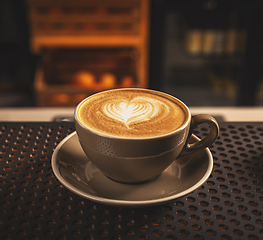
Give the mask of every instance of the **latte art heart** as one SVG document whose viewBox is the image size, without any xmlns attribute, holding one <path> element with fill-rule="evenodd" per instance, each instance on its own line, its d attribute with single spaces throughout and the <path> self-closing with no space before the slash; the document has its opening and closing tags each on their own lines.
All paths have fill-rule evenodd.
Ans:
<svg viewBox="0 0 263 240">
<path fill-rule="evenodd" d="M 165 105 L 160 102 L 159 101 L 144 97 L 138 97 L 131 100 L 132 101 L 122 100 L 118 100 L 112 103 L 107 103 L 104 107 L 104 114 L 111 118 L 121 122 L 124 123 L 127 128 L 129 128 L 129 125 L 136 122 L 140 122 L 147 121 L 151 119 L 158 113 L 160 106 L 160 105 L 164 105 L 166 107 Z"/>
</svg>

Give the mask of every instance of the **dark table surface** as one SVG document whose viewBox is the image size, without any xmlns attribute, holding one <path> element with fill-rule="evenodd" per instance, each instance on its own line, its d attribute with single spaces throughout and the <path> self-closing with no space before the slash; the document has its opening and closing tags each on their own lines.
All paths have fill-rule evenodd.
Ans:
<svg viewBox="0 0 263 240">
<path fill-rule="evenodd" d="M 263 238 L 263 123 L 220 123 L 220 135 L 217 140 L 210 148 L 214 161 L 214 169 L 208 180 L 199 188 L 187 195 L 168 203 L 164 203 L 158 206 L 145 208 L 123 208 L 99 204 L 83 198 L 71 192 L 61 185 L 54 175 L 50 163 L 53 150 L 64 137 L 74 131 L 74 124 L 65 122 L 23 123 L 8 123 L 0 123 L 0 239 L 92 239 L 110 239 L 114 240 L 133 239 L 145 240 L 150 239 L 164 239 L 168 240 L 181 239 L 192 239 L 196 240 L 213 239 L 221 239 L 225 240 L 238 239 L 258 240 Z M 208 127 L 201 126 L 194 132 L 197 136 L 201 137 L 208 133 Z"/>
</svg>

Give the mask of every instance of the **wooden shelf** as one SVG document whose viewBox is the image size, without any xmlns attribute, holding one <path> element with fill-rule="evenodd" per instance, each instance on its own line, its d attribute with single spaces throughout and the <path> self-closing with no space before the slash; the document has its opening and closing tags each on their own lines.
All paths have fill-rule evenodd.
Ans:
<svg viewBox="0 0 263 240">
<path fill-rule="evenodd" d="M 39 53 L 44 45 L 46 49 L 47 48 L 62 47 L 94 47 L 127 47 L 131 46 L 136 48 L 140 47 L 141 43 L 141 39 L 137 36 L 122 36 L 124 35 L 116 36 L 85 36 L 81 35 L 73 36 L 50 36 L 44 35 L 46 36 L 38 36 L 31 40 L 32 51 Z"/>
</svg>

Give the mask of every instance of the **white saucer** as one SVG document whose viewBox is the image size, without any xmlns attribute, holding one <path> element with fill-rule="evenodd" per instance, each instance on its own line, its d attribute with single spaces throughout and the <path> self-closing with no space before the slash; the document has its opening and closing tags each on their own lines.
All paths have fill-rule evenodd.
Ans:
<svg viewBox="0 0 263 240">
<path fill-rule="evenodd" d="M 73 192 L 83 197 L 96 202 L 113 205 L 122 206 L 147 206 L 160 204 L 178 198 L 191 192 L 200 186 L 207 180 L 211 173 L 213 168 L 213 160 L 212 155 L 208 148 L 202 151 L 178 159 L 169 167 L 156 179 L 150 182 L 139 184 L 125 184 L 113 181 L 107 177 L 94 166 L 87 157 L 80 146 L 76 132 L 75 131 L 61 141 L 54 151 L 51 162 L 53 171 L 58 180 L 67 188 Z M 194 136 L 191 141 L 196 141 L 198 138 Z"/>
</svg>

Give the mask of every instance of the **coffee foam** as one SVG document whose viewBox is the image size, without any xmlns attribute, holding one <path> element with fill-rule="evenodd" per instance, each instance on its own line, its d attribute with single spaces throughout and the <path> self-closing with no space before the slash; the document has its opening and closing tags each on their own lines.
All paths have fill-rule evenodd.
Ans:
<svg viewBox="0 0 263 240">
<path fill-rule="evenodd" d="M 173 131 L 181 126 L 185 122 L 187 114 L 179 102 L 170 96 L 152 91 L 135 89 L 131 90 L 127 89 L 123 89 L 99 93 L 92 96 L 82 103 L 78 111 L 78 117 L 86 126 L 96 131 L 109 135 L 125 137 L 147 137 L 163 135 Z"/>
</svg>

